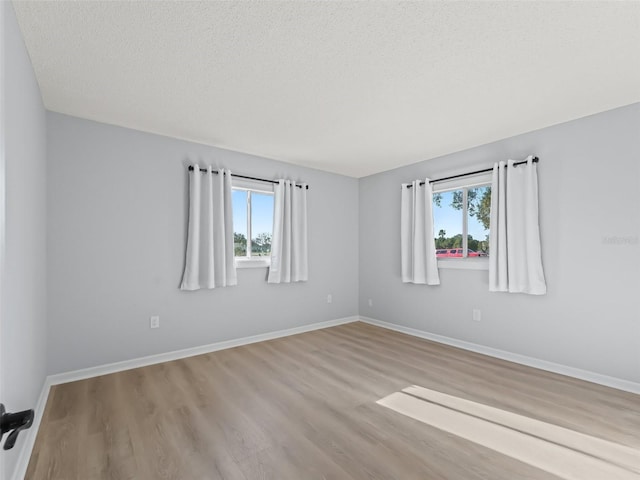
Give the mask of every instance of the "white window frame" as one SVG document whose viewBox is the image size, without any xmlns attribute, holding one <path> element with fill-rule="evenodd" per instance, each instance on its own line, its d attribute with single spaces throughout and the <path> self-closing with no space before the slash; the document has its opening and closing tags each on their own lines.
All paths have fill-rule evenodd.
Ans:
<svg viewBox="0 0 640 480">
<path fill-rule="evenodd" d="M 251 221 L 252 217 L 251 204 L 251 195 L 247 193 L 247 252 L 249 255 L 245 257 L 240 257 L 234 256 L 236 269 L 255 268 L 265 268 L 271 265 L 271 256 L 260 256 L 253 257 L 250 255 L 251 251 Z M 232 191 L 237 191 L 254 192 L 262 194 L 274 194 L 273 184 L 267 182 L 263 182 L 233 177 L 232 184 Z"/>
<path fill-rule="evenodd" d="M 434 183 L 432 186 L 433 193 L 443 193 L 458 190 L 463 190 L 463 201 L 462 232 L 463 250 L 465 253 L 468 249 L 468 237 L 467 233 L 468 227 L 467 195 L 468 189 L 484 186 L 491 186 L 492 180 L 492 172 L 485 173 Z M 489 270 L 489 257 L 463 257 L 461 258 L 437 258 L 438 268 L 450 269 Z"/>
</svg>

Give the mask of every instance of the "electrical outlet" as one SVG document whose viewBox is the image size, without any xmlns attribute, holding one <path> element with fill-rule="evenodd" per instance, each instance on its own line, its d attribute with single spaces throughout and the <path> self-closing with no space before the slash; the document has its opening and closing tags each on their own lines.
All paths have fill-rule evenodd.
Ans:
<svg viewBox="0 0 640 480">
<path fill-rule="evenodd" d="M 330 304 L 332 303 L 332 294 L 328 294 L 327 297 L 327 303 Z"/>
<path fill-rule="evenodd" d="M 160 324 L 160 317 L 158 316 L 151 316 L 150 319 L 150 329 L 159 328 Z"/>
<path fill-rule="evenodd" d="M 474 321 L 481 321 L 481 310 L 479 309 L 473 309 L 472 313 L 473 317 L 472 317 Z"/>
<path fill-rule="evenodd" d="M 368 306 L 371 307 L 373 306 L 373 302 L 372 299 L 368 299 Z"/>
</svg>

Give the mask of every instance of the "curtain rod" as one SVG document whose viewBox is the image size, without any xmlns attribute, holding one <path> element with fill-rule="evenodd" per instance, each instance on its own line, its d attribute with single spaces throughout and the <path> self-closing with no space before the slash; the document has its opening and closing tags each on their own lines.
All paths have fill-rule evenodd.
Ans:
<svg viewBox="0 0 640 480">
<path fill-rule="evenodd" d="M 434 180 L 430 180 L 430 184 L 463 177 L 483 173 L 493 172 L 493 167 L 485 169 L 456 175 L 454 175 Z M 512 163 L 515 166 L 522 164 L 528 163 L 528 160 L 521 161 Z M 532 158 L 532 163 L 537 163 L 540 159 L 536 156 Z M 413 184 L 409 184 L 406 188 L 412 188 Z M 423 185 L 426 183 L 423 181 L 418 185 Z"/>
<path fill-rule="evenodd" d="M 236 177 L 246 179 L 276 184 L 280 183 L 276 180 L 273 180 L 247 176 L 231 173 L 231 177 Z M 209 170 L 200 168 L 199 169 L 201 173 L 205 173 Z M 194 170 L 194 166 L 189 166 L 188 168 L 189 172 Z M 212 173 L 218 174 L 218 171 L 212 169 Z M 302 185 L 295 185 L 299 188 L 302 188 Z M 309 185 L 306 185 L 306 189 L 309 189 Z"/>
</svg>

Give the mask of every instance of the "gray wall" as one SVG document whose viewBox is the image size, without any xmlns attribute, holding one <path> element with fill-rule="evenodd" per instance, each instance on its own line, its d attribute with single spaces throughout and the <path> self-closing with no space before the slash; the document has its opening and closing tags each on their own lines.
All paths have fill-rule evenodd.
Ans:
<svg viewBox="0 0 640 480">
<path fill-rule="evenodd" d="M 360 184 L 360 315 L 519 354 L 636 382 L 640 382 L 640 246 L 638 242 L 640 212 L 640 103 L 621 108 L 361 179 Z M 490 166 L 497 160 L 525 158 L 529 154 L 539 155 L 540 217 L 544 266 L 549 294 L 540 297 L 517 294 L 488 293 L 488 271 L 441 270 L 441 286 L 433 287 L 400 283 L 399 235 L 400 183 L 427 176 L 434 178 Z M 472 321 L 472 308 L 482 309 L 482 322 Z M 373 299 L 373 307 L 368 306 L 368 298 Z"/>
<path fill-rule="evenodd" d="M 50 113 L 48 117 L 49 153 L 49 374 L 358 314 L 523 355 L 634 381 L 640 381 L 638 306 L 638 220 L 640 103 L 608 112 L 357 180 L 237 153 Z M 419 177 L 436 177 L 491 165 L 496 159 L 523 158 L 530 153 L 538 154 L 543 257 L 549 292 L 545 297 L 488 293 L 487 271 L 441 270 L 442 286 L 430 287 L 401 284 L 399 268 L 399 183 Z M 189 293 L 177 290 L 183 266 L 186 213 L 185 159 L 200 158 L 241 173 L 267 177 L 287 176 L 310 182 L 311 281 L 306 284 L 276 286 L 265 284 L 266 269 L 239 270 L 239 287 Z M 161 329 L 149 330 L 148 316 L 161 315 Z M 472 308 L 482 309 L 483 321 L 471 321 Z M 333 293 L 334 303 L 326 304 L 326 293 Z"/>
<path fill-rule="evenodd" d="M 2 323 L 0 333 L 2 401 L 10 411 L 34 408 L 42 388 L 46 371 L 46 150 L 46 117 L 39 90 L 17 23 L 11 2 L 2 2 L 4 17 L 0 34 L 4 45 L 3 86 L 4 105 L 0 148 L 4 147 L 5 167 L 4 190 L 6 230 L 0 319 Z M 1 453 L 5 464 L 0 477 L 9 478 L 15 467 L 18 455 L 24 443 L 24 432 L 14 449 Z"/>
<path fill-rule="evenodd" d="M 48 113 L 48 190 L 49 374 L 56 373 L 355 315 L 358 311 L 358 183 L 355 179 L 211 147 L 56 114 Z M 271 285 L 266 283 L 267 268 L 238 270 L 239 286 L 185 293 L 178 290 L 184 265 L 187 213 L 187 159 L 199 159 L 240 174 L 269 178 L 287 177 L 309 183 L 308 206 L 309 222 L 310 280 L 306 283 Z M 149 330 L 149 315 L 160 314 L 161 328 Z M 334 302 L 327 304 L 326 295 L 332 293 Z"/>
</svg>

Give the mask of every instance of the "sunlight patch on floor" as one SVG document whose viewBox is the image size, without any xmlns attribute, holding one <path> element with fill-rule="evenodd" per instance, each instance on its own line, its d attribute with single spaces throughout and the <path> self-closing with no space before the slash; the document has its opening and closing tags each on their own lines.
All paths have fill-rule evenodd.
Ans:
<svg viewBox="0 0 640 480">
<path fill-rule="evenodd" d="M 376 403 L 434 427 L 478 444 L 568 480 L 640 480 L 640 450 L 605 440 L 493 407 L 417 386 L 411 386 L 381 399 Z"/>
</svg>

